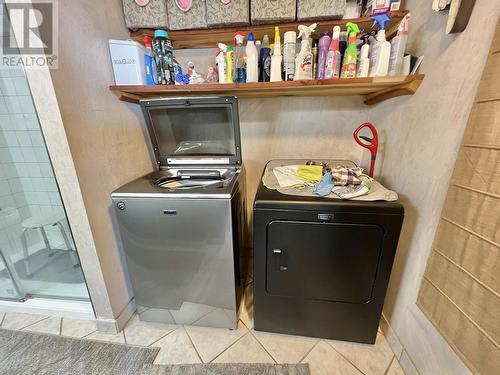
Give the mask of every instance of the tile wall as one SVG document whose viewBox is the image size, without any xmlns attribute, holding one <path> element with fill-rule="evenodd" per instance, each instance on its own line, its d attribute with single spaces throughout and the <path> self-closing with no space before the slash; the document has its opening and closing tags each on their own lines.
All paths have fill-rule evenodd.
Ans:
<svg viewBox="0 0 500 375">
<path fill-rule="evenodd" d="M 0 231 L 1 235 L 0 246 L 6 250 L 15 261 L 21 250 L 20 238 L 22 231 L 21 222 L 29 217 L 47 214 L 63 210 L 62 204 L 31 96 L 23 69 L 0 69 L 0 209 L 9 210 L 9 219 L 0 213 Z M 43 247 L 40 235 L 35 231 L 30 231 L 29 236 L 29 245 L 34 250 Z M 62 238 L 55 227 L 48 227 L 47 232 L 50 240 L 54 242 L 54 246 L 62 245 Z"/>
</svg>

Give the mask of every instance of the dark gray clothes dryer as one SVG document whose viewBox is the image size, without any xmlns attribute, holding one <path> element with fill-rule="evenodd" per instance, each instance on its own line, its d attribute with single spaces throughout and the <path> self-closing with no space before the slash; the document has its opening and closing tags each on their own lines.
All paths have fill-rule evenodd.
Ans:
<svg viewBox="0 0 500 375">
<path fill-rule="evenodd" d="M 253 213 L 254 237 L 254 324 L 256 330 L 368 343 L 375 343 L 379 322 L 404 215 L 403 205 L 396 202 L 347 201 L 307 196 L 291 196 L 266 188 L 261 181 L 256 194 Z M 304 164 L 303 159 L 291 164 Z"/>
</svg>

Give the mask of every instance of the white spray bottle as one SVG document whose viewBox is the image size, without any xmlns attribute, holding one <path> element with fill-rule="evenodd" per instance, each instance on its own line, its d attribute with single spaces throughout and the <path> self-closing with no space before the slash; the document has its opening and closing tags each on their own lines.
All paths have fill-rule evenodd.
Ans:
<svg viewBox="0 0 500 375">
<path fill-rule="evenodd" d="M 312 49 L 311 44 L 311 35 L 317 27 L 316 23 L 309 26 L 301 25 L 298 26 L 299 34 L 298 38 L 302 38 L 301 45 L 301 49 L 295 60 L 295 73 L 294 80 L 309 80 L 313 79 L 312 73 L 313 57 Z"/>
<path fill-rule="evenodd" d="M 370 77 L 385 76 L 388 74 L 389 67 L 389 63 L 391 51 L 391 43 L 386 40 L 385 29 L 386 24 L 390 21 L 390 17 L 387 13 L 385 13 L 373 16 L 372 17 L 379 26 L 379 29 L 376 36 L 376 43 L 372 46 L 371 50 L 370 61 L 370 66 L 369 73 Z"/>
</svg>

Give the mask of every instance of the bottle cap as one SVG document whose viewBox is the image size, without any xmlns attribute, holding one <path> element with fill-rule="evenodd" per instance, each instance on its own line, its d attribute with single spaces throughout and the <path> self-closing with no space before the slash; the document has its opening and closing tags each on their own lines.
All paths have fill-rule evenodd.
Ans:
<svg viewBox="0 0 500 375">
<path fill-rule="evenodd" d="M 287 31 L 289 32 L 285 32 L 284 37 L 284 44 L 291 43 L 296 43 L 297 35 L 295 31 Z"/>
<path fill-rule="evenodd" d="M 323 36 L 328 36 L 329 34 L 329 32 L 328 31 L 324 31 L 320 34 Z"/>
<path fill-rule="evenodd" d="M 262 45 L 261 44 L 261 42 L 262 41 L 259 40 L 255 41 L 255 44 L 258 46 Z"/>
<path fill-rule="evenodd" d="M 154 33 L 154 37 L 161 37 L 168 38 L 168 32 L 164 30 L 160 29 L 156 29 Z"/>
<path fill-rule="evenodd" d="M 250 32 L 248 36 L 248 39 L 246 40 L 250 41 L 254 41 L 254 36 L 253 32 Z"/>
<path fill-rule="evenodd" d="M 148 48 L 152 48 L 152 38 L 149 36 L 144 36 L 144 37 L 143 41 L 145 46 Z"/>
<path fill-rule="evenodd" d="M 235 33 L 235 45 L 238 44 L 242 44 L 246 33 L 239 31 Z"/>
<path fill-rule="evenodd" d="M 269 37 L 266 33 L 266 35 L 264 35 L 262 43 L 263 48 L 264 47 L 268 47 L 269 45 Z"/>
</svg>

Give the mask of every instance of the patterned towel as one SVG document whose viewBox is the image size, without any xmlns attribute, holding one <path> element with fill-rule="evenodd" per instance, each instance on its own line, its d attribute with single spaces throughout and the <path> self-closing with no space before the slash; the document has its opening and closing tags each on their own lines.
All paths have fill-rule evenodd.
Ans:
<svg viewBox="0 0 500 375">
<path fill-rule="evenodd" d="M 363 169 L 361 168 L 354 168 L 336 167 L 331 170 L 332 176 L 333 181 L 335 186 L 359 185 L 363 182 L 358 178 L 362 175 Z"/>
</svg>

